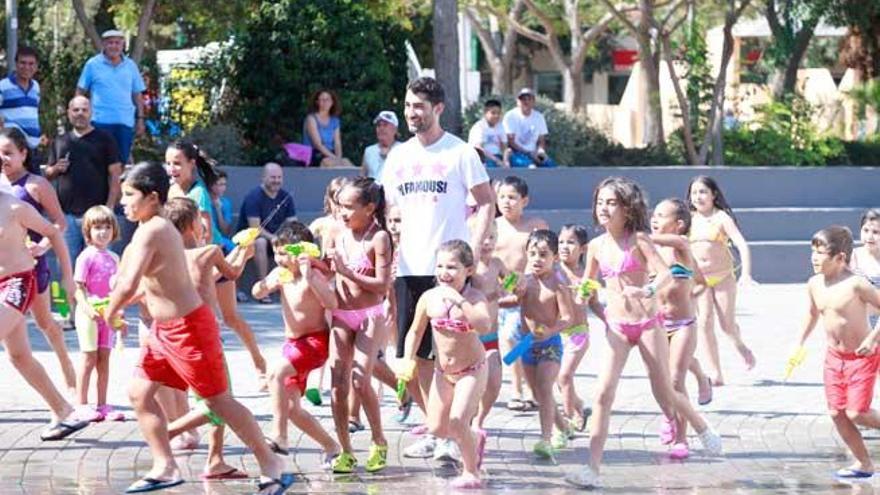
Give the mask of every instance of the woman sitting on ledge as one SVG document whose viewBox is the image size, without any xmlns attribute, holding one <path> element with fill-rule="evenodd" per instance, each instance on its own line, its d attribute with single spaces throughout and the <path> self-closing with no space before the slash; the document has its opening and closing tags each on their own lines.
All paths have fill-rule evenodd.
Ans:
<svg viewBox="0 0 880 495">
<path fill-rule="evenodd" d="M 342 147 L 339 115 L 341 111 L 341 106 L 337 95 L 330 90 L 322 89 L 312 94 L 309 101 L 309 113 L 305 119 L 303 129 L 303 143 L 313 148 L 310 166 L 318 166 L 327 168 L 338 167 L 352 167 L 353 165 L 350 161 L 342 156 Z"/>
</svg>

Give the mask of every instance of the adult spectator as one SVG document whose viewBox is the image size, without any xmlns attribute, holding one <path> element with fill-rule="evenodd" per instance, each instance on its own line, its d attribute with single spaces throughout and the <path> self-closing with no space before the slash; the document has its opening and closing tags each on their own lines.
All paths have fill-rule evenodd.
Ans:
<svg viewBox="0 0 880 495">
<path fill-rule="evenodd" d="M 477 149 L 480 153 L 484 164 L 488 167 L 509 167 L 504 155 L 507 148 L 507 137 L 501 124 L 502 106 L 500 100 L 490 99 L 485 102 L 483 110 L 483 117 L 472 126 L 469 132 L 468 143 Z"/>
<path fill-rule="evenodd" d="M 369 146 L 364 150 L 362 162 L 362 175 L 368 176 L 380 183 L 385 162 L 389 152 L 400 143 L 397 139 L 399 122 L 396 115 L 393 111 L 385 110 L 379 113 L 373 120 L 377 141 L 378 142 Z"/>
<path fill-rule="evenodd" d="M 86 62 L 77 84 L 77 94 L 90 95 L 94 110 L 93 125 L 110 133 L 116 139 L 120 163 L 127 163 L 135 134 L 141 135 L 144 131 L 144 110 L 142 93 L 146 88 L 137 64 L 123 54 L 124 44 L 123 32 L 116 30 L 107 30 L 102 35 L 103 50 Z"/>
<path fill-rule="evenodd" d="M 93 206 L 102 204 L 114 209 L 121 195 L 120 179 L 122 168 L 115 140 L 108 132 L 94 127 L 91 123 L 91 107 L 89 99 L 83 96 L 76 96 L 68 103 L 67 116 L 73 129 L 57 138 L 49 149 L 48 164 L 44 169 L 44 174 L 47 179 L 54 182 L 67 225 L 64 235 L 72 260 L 85 248 L 81 230 L 83 213 Z"/>
<path fill-rule="evenodd" d="M 394 287 L 398 308 L 398 327 L 397 358 L 403 357 L 405 340 L 413 321 L 417 300 L 434 285 L 435 253 L 442 243 L 454 239 L 469 240 L 475 256 L 479 257 L 479 249 L 493 219 L 494 209 L 494 195 L 486 170 L 474 148 L 459 138 L 443 130 L 438 120 L 444 109 L 445 91 L 440 83 L 428 76 L 409 82 L 405 98 L 405 119 L 414 137 L 394 148 L 387 158 L 382 180 L 388 203 L 397 205 L 401 213 L 399 263 Z M 426 404 L 434 368 L 431 330 L 428 325 L 417 352 L 418 379 L 411 382 L 411 393 L 422 398 L 421 404 Z M 428 435 L 405 450 L 405 455 L 411 457 L 451 455 L 454 449 L 447 440 L 438 444 L 436 453 L 434 439 Z M 470 234 L 466 221 L 466 200 L 470 192 L 478 206 L 478 218 L 474 232 Z"/>
<path fill-rule="evenodd" d="M 312 147 L 313 151 L 311 166 L 332 167 L 353 167 L 352 163 L 342 156 L 342 144 L 340 126 L 341 105 L 335 92 L 324 89 L 312 94 L 309 101 L 309 113 L 306 117 L 303 126 L 303 143 Z"/>
<path fill-rule="evenodd" d="M 0 114 L 6 127 L 18 127 L 26 135 L 29 152 L 33 154 L 40 142 L 41 134 L 39 119 L 40 87 L 34 76 L 38 68 L 38 56 L 36 51 L 29 47 L 20 47 L 17 52 L 15 58 L 15 71 L 10 74 L 8 78 L 0 80 Z M 39 163 L 32 154 L 31 162 L 35 165 Z"/>
<path fill-rule="evenodd" d="M 240 209 L 238 231 L 248 227 L 255 228 L 261 227 L 261 232 L 255 243 L 255 253 L 254 258 L 260 281 L 268 275 L 269 259 L 269 254 L 276 232 L 283 222 L 297 218 L 293 197 L 282 188 L 283 182 L 283 172 L 280 165 L 271 161 L 264 166 L 261 184 L 246 195 Z M 259 302 L 266 303 L 271 302 L 270 298 L 265 298 Z"/>
<path fill-rule="evenodd" d="M 535 97 L 533 91 L 529 88 L 522 88 L 519 92 L 517 98 L 517 107 L 508 111 L 503 117 L 503 125 L 511 152 L 509 160 L 511 167 L 555 167 L 555 163 L 547 155 L 545 148 L 548 129 L 543 115 L 538 111 L 534 109 Z"/>
</svg>

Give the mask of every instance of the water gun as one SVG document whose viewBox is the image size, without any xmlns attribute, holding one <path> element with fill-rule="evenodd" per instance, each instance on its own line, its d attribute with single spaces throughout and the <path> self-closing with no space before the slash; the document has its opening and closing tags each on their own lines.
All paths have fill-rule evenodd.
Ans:
<svg viewBox="0 0 880 495">
<path fill-rule="evenodd" d="M 406 384 L 413 379 L 416 369 L 416 361 L 411 359 L 403 362 L 400 372 L 397 375 L 398 379 L 396 389 L 396 394 L 398 402 L 403 402 L 406 392 Z"/>
<path fill-rule="evenodd" d="M 804 362 L 807 352 L 805 346 L 799 346 L 795 351 L 789 358 L 786 365 L 785 370 L 784 377 L 783 381 L 787 381 L 791 376 L 795 368 L 799 366 Z"/>
<path fill-rule="evenodd" d="M 277 279 L 280 284 L 284 284 L 289 283 L 293 281 L 293 275 L 288 269 L 284 268 L 279 268 L 277 274 Z"/>
<path fill-rule="evenodd" d="M 247 228 L 235 234 L 231 239 L 233 243 L 242 247 L 247 247 L 253 243 L 257 238 L 259 236 L 260 230 L 259 228 Z"/>
<path fill-rule="evenodd" d="M 505 291 L 509 293 L 512 293 L 516 287 L 519 279 L 517 274 L 515 272 L 511 272 L 502 280 L 502 286 Z"/>
<path fill-rule="evenodd" d="M 313 258 L 320 258 L 321 254 L 320 248 L 314 243 L 302 241 L 297 243 L 284 245 L 284 250 L 290 255 L 296 257 L 304 253 Z"/>
<path fill-rule="evenodd" d="M 109 305 L 110 300 L 108 296 L 107 298 L 97 299 L 89 301 L 90 305 L 103 317 L 106 309 Z M 117 315 L 111 320 L 111 325 L 114 329 L 118 329 L 124 327 L 125 323 L 122 318 Z M 124 342 L 121 334 L 117 335 L 115 348 L 118 350 L 124 350 Z"/>
<path fill-rule="evenodd" d="M 503 363 L 509 366 L 520 358 L 531 348 L 534 338 L 532 333 L 526 333 L 520 340 L 503 358 Z"/>
<path fill-rule="evenodd" d="M 53 281 L 50 286 L 51 300 L 56 309 L 58 314 L 64 319 L 69 318 L 70 312 L 70 307 L 68 303 L 66 292 L 58 281 Z"/>
<path fill-rule="evenodd" d="M 577 287 L 577 291 L 581 298 L 585 300 L 590 298 L 594 292 L 602 287 L 600 283 L 593 279 L 587 278 Z"/>
</svg>

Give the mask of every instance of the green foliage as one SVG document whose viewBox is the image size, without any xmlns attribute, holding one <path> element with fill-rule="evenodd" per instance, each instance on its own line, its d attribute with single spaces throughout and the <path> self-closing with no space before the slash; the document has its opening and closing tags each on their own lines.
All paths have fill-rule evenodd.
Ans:
<svg viewBox="0 0 880 495">
<path fill-rule="evenodd" d="M 847 93 L 856 103 L 856 111 L 857 115 L 860 120 L 866 120 L 866 108 L 872 108 L 875 112 L 880 113 L 880 79 L 874 79 L 856 87 Z M 880 121 L 878 122 L 877 126 L 880 127 Z M 875 132 L 880 131 L 878 127 Z"/>
<path fill-rule="evenodd" d="M 374 139 L 372 117 L 382 109 L 400 109 L 406 82 L 405 32 L 398 24 L 376 18 L 362 3 L 352 0 L 283 0 L 274 2 L 264 1 L 236 35 L 228 49 L 202 67 L 207 72 L 203 80 L 208 88 L 219 88 L 218 82 L 226 80 L 232 95 L 219 118 L 241 129 L 252 153 L 251 159 L 257 162 L 272 158 L 284 142 L 301 141 L 303 120 L 307 113 L 309 95 L 317 89 L 328 88 L 337 92 L 342 102 L 342 131 L 345 156 L 357 161 L 362 149 Z"/>
<path fill-rule="evenodd" d="M 544 115 L 549 131 L 548 153 L 558 164 L 570 166 L 628 166 L 673 165 L 680 162 L 669 154 L 656 148 L 628 149 L 616 143 L 611 142 L 601 131 L 591 126 L 584 114 L 577 114 L 558 109 L 551 100 L 539 96 L 534 107 Z M 516 99 L 512 96 L 488 96 L 469 106 L 463 112 L 465 133 L 478 120 L 482 117 L 482 110 L 485 100 L 492 98 L 502 101 L 503 111 L 516 107 Z"/>
<path fill-rule="evenodd" d="M 248 162 L 244 153 L 243 140 L 240 130 L 231 124 L 218 124 L 205 127 L 197 126 L 188 132 L 187 137 L 194 142 L 198 143 L 200 148 L 219 163 L 223 165 L 242 165 Z"/>
<path fill-rule="evenodd" d="M 692 135 L 696 137 L 703 134 L 708 124 L 708 112 L 711 105 L 715 82 L 712 73 L 712 69 L 709 59 L 708 48 L 705 37 L 706 28 L 700 15 L 694 16 L 694 22 L 684 27 L 682 53 L 683 60 L 687 65 L 687 71 L 682 75 L 682 80 L 687 82 L 686 96 L 688 101 Z M 695 143 L 698 147 L 702 143 Z"/>
<path fill-rule="evenodd" d="M 880 166 L 880 138 L 876 137 L 872 140 L 866 141 L 844 142 L 843 144 L 850 162 L 852 165 L 863 166 Z"/>
</svg>

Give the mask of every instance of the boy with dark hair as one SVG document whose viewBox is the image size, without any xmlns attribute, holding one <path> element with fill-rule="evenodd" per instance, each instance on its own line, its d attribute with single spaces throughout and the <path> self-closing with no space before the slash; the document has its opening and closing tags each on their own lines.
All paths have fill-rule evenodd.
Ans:
<svg viewBox="0 0 880 495">
<path fill-rule="evenodd" d="M 489 99 L 484 104 L 483 117 L 472 126 L 469 132 L 468 141 L 480 154 L 484 164 L 488 167 L 509 167 L 506 161 L 507 141 L 504 129 L 500 123 L 502 115 L 502 107 L 501 102 L 495 99 Z"/>
</svg>

